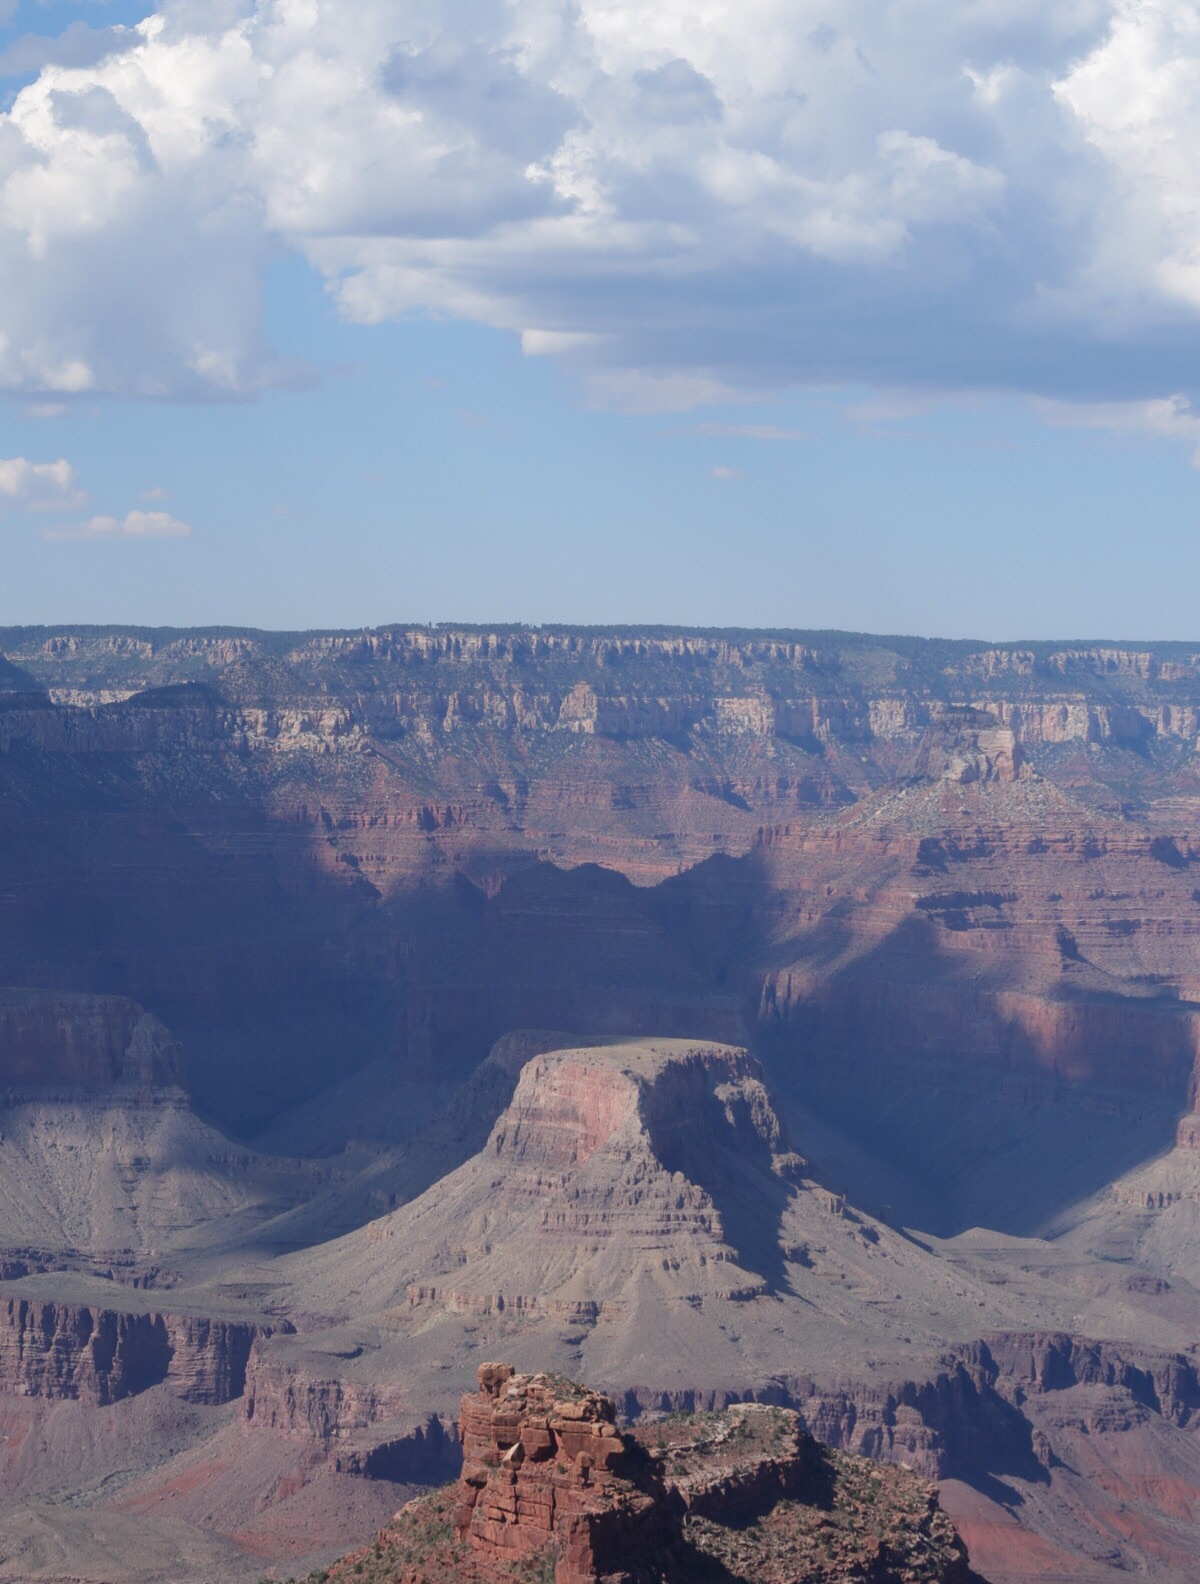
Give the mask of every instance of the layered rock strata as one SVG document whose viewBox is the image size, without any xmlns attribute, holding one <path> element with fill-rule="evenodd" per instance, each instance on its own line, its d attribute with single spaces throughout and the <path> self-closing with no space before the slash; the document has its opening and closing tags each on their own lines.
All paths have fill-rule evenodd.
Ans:
<svg viewBox="0 0 1200 1584">
<path fill-rule="evenodd" d="M 482 727 L 648 738 L 697 729 L 820 741 L 910 737 L 950 709 L 985 708 L 1032 743 L 1140 741 L 1157 732 L 1195 736 L 1198 660 L 1187 646 L 1001 649 L 832 635 L 806 640 L 800 635 L 607 634 L 549 629 L 496 631 L 392 628 L 364 634 L 183 636 L 170 633 L 1 631 L 0 643 L 25 669 L 9 668 L 11 700 L 35 702 L 39 683 L 83 715 L 109 709 L 108 725 L 138 722 L 165 703 L 225 707 L 222 728 L 246 741 L 296 748 L 361 747 L 370 736 L 408 731 L 440 734 Z M 46 697 L 24 716 L 50 721 Z M 294 697 L 278 698 L 281 670 Z"/>
<path fill-rule="evenodd" d="M 254 1341 L 278 1328 L 270 1324 L 155 1312 L 132 1313 L 48 1300 L 0 1296 L 0 1391 L 19 1396 L 80 1400 L 101 1408 L 166 1381 L 178 1397 L 197 1404 L 220 1405 L 243 1395 L 248 1362 Z"/>
<path fill-rule="evenodd" d="M 483 1563 L 502 1566 L 541 1551 L 556 1556 L 555 1584 L 582 1584 L 620 1573 L 632 1581 L 672 1575 L 672 1530 L 662 1484 L 649 1460 L 618 1430 L 610 1400 L 546 1376 L 522 1377 L 506 1365 L 483 1365 L 479 1368 L 480 1394 L 463 1400 L 460 1428 L 464 1459 L 454 1529 Z"/>
<path fill-rule="evenodd" d="M 314 1443 L 322 1448 L 348 1440 L 361 1431 L 402 1414 L 408 1404 L 400 1381 L 359 1384 L 338 1369 L 338 1356 L 325 1357 L 326 1369 L 297 1368 L 288 1357 L 268 1349 L 254 1348 L 249 1357 L 242 1412 L 245 1422 L 256 1430 Z"/>
<path fill-rule="evenodd" d="M 340 1294 L 352 1289 L 357 1311 L 405 1312 L 419 1326 L 426 1311 L 472 1316 L 589 1321 L 630 1313 L 641 1301 L 635 1289 L 648 1265 L 663 1296 L 681 1304 L 739 1302 L 770 1291 L 781 1259 L 774 1229 L 802 1166 L 769 1099 L 759 1064 L 741 1048 L 682 1040 L 618 1041 L 534 1056 L 524 1063 L 513 1095 L 479 1154 L 419 1199 L 326 1248 L 282 1262 L 289 1279 L 336 1312 Z"/>
<path fill-rule="evenodd" d="M 92 1092 L 117 1086 L 158 1089 L 182 1089 L 185 1084 L 183 1056 L 178 1043 L 160 1021 L 128 997 L 48 992 L 0 987 L 0 1099 L 6 1090 L 15 1098 L 26 1099 L 32 1094 Z"/>
<path fill-rule="evenodd" d="M 251 1362 L 253 1417 L 233 1424 L 249 1466 L 273 1448 L 367 1472 L 413 1468 L 417 1431 L 447 1417 L 479 1346 L 599 1381 L 631 1415 L 755 1397 L 794 1404 L 840 1443 L 1005 1494 L 981 1527 L 1013 1519 L 1065 1556 L 1105 1544 L 1132 1570 L 1198 1551 L 1184 1513 L 1199 1482 L 1187 1423 L 1197 1266 L 1197 1064 L 1200 667 L 1195 646 L 931 644 L 844 636 L 402 630 L 304 635 L 45 630 L 0 635 L 19 663 L 0 675 L 0 980 L 38 989 L 42 1011 L 10 1001 L 0 1040 L 0 1204 L 13 1233 L 4 1272 L 110 1270 L 186 1286 L 208 1225 L 230 1246 L 268 1218 L 282 1248 L 308 1244 L 402 1205 L 352 1247 L 324 1249 L 286 1299 L 329 1330 L 261 1341 Z M 319 1098 L 364 1071 L 428 1099 L 470 1076 L 497 1036 L 517 1025 L 574 1028 L 580 1037 L 651 1034 L 752 1044 L 813 1167 L 795 1181 L 751 1116 L 741 1077 L 692 1085 L 620 1075 L 510 1113 L 499 1149 L 471 1164 L 512 1093 L 497 1070 L 413 1152 L 378 1169 L 351 1113 L 313 1142 Z M 343 1195 L 324 1221 L 299 1190 L 165 1100 L 174 1069 L 156 1035 L 149 1063 L 133 1049 L 133 1007 L 180 1034 L 201 1110 L 245 1138 L 269 1121 L 281 1152 L 322 1154 L 297 1174 Z M 671 1116 L 700 1098 L 707 1120 L 696 1149 Z M 287 1106 L 308 1097 L 308 1124 L 289 1145 Z M 67 1309 L 133 1311 L 127 1294 Z M 586 1159 L 569 1159 L 574 1106 Z M 1087 1522 L 1057 1528 L 1077 1498 Z M 981 1227 L 1005 1245 L 984 1261 Z"/>
</svg>

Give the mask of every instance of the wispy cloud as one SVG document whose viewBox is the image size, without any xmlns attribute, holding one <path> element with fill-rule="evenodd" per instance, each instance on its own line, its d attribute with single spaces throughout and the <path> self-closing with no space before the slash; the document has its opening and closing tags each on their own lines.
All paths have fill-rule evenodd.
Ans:
<svg viewBox="0 0 1200 1584">
<path fill-rule="evenodd" d="M 42 531 L 42 537 L 49 541 L 82 540 L 116 540 L 179 539 L 191 535 L 191 527 L 166 512 L 132 510 L 122 519 L 106 515 L 98 515 L 75 527 L 49 528 Z"/>
<path fill-rule="evenodd" d="M 1045 422 L 1053 426 L 1077 429 L 1097 429 L 1119 434 L 1160 438 L 1175 442 L 1189 450 L 1193 467 L 1200 469 L 1200 414 L 1186 397 L 1179 394 L 1160 399 L 1115 403 L 1069 403 L 1041 400 L 1034 401 L 1034 411 Z"/>
<path fill-rule="evenodd" d="M 139 491 L 139 498 L 145 501 L 161 501 L 166 499 L 168 493 L 164 487 L 160 486 L 153 486 Z"/>
<path fill-rule="evenodd" d="M 740 479 L 744 477 L 743 471 L 723 465 L 716 465 L 711 470 L 712 478 L 719 481 L 728 481 Z"/>
<path fill-rule="evenodd" d="M 774 442 L 787 442 L 806 441 L 813 438 L 808 431 L 765 424 L 738 424 L 723 422 L 701 422 L 690 427 L 690 432 L 698 435 L 728 438 L 741 438 Z"/>
</svg>

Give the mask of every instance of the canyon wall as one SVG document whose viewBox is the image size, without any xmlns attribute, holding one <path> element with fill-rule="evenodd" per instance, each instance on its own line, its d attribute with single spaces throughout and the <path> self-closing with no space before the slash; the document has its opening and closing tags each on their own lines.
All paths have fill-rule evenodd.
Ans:
<svg viewBox="0 0 1200 1584">
<path fill-rule="evenodd" d="M 1174 1144 L 1194 1154 L 1200 1089 L 1200 645 L 938 643 L 848 636 L 393 628 L 363 635 L 65 629 L 0 631 L 0 986 L 0 1195 L 29 1221 L 0 1253 L 0 1391 L 36 1404 L 135 1405 L 175 1393 L 198 1409 L 242 1399 L 224 1432 L 246 1469 L 288 1452 L 279 1502 L 301 1505 L 313 1470 L 404 1481 L 454 1462 L 450 1379 L 482 1327 L 535 1330 L 564 1370 L 588 1350 L 630 1414 L 727 1405 L 740 1395 L 795 1405 L 824 1439 L 981 1491 L 1019 1490 L 1033 1532 L 1045 1490 L 1109 1534 L 1131 1512 L 1164 1549 L 1163 1511 L 1194 1488 L 1195 1361 L 1162 1339 L 1190 1322 L 1184 1282 L 1146 1270 L 1147 1293 L 1093 1312 L 1100 1343 L 1077 1331 L 1077 1273 L 968 1273 L 976 1227 L 1032 1238 L 1072 1204 L 1108 1191 L 1131 1216 L 1194 1203 L 1184 1169 L 1167 1186 L 1121 1185 L 1124 1173 Z M 517 1118 L 465 1183 L 513 1089 L 494 1080 L 413 1146 L 377 1126 L 406 1103 L 429 1115 L 512 1028 L 749 1044 L 764 1066 L 659 1083 L 568 1081 Z M 202 1220 L 244 1250 L 260 1222 L 300 1247 L 325 1234 L 297 1208 L 353 1176 L 335 1230 L 387 1210 L 354 1244 L 348 1278 L 330 1251 L 272 1307 L 310 1328 L 300 1339 L 241 1309 L 187 1295 Z M 410 1203 L 440 1180 L 465 1195 L 434 1239 Z M 246 1141 L 267 1127 L 292 1176 L 203 1125 L 203 1115 Z M 774 1349 L 788 1308 L 788 1366 L 745 1372 Z M 640 1327 L 663 1356 L 623 1354 L 622 1326 Z M 1110 1543 L 1131 1567 L 1153 1552 L 1138 1536 Z M 964 1236 L 949 1253 L 899 1231 Z M 360 1335 L 346 1313 L 379 1290 Z M 97 1162 L 116 1185 L 98 1217 Z M 1126 1512 L 1086 1507 L 1117 1488 Z M 110 1290 L 74 1282 L 109 1272 Z"/>
<path fill-rule="evenodd" d="M 0 1295 L 0 1391 L 15 1395 L 80 1400 L 101 1408 L 165 1382 L 182 1400 L 217 1406 L 241 1396 L 246 1385 L 247 1365 L 254 1341 L 278 1328 L 270 1324 L 155 1312 L 131 1312 L 29 1297 Z"/>
<path fill-rule="evenodd" d="M 165 1027 L 135 1002 L 125 997 L 63 993 L 49 995 L 37 991 L 0 987 L 0 1091 L 10 1089 L 23 1094 L 101 1090 L 116 1085 L 157 1089 L 185 1087 L 182 1050 Z"/>
<path fill-rule="evenodd" d="M 362 635 L 8 628 L 0 642 L 12 665 L 0 709 L 0 984 L 135 998 L 183 1042 L 198 1104 L 244 1134 L 378 1058 L 419 1079 L 467 1074 L 509 1027 L 553 1025 L 591 1034 L 649 1032 L 741 1039 L 756 1028 L 840 1050 L 884 1038 L 912 1044 L 896 980 L 935 987 L 967 1056 L 976 1035 L 1006 1063 L 1035 1074 L 1047 1046 L 1094 1047 L 1095 1084 L 1107 1085 L 1119 1057 L 1068 1025 L 1106 997 L 1200 999 L 1193 951 L 1200 918 L 1188 879 L 1198 835 L 1200 667 L 1188 646 L 1046 645 L 1007 647 L 818 635 L 392 628 Z M 719 902 L 724 940 L 697 960 L 694 938 L 712 916 L 704 871 L 716 856 L 744 864 Z M 886 981 L 862 1028 L 840 1007 L 860 1001 L 845 943 L 828 959 L 837 932 L 848 934 L 863 978 Z M 0 1039 L 15 1082 L 37 1067 L 37 1035 Z M 1188 1037 L 1163 1034 L 1151 1084 L 1172 1085 Z M 912 808 L 912 787 L 934 787 L 945 806 Z M 1003 997 L 1081 1002 L 1076 1013 Z M 801 950 L 787 956 L 780 910 Z"/>
</svg>

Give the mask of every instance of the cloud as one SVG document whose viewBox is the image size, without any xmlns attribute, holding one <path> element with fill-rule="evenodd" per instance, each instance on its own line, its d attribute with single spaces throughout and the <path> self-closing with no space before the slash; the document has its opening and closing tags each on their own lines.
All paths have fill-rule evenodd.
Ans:
<svg viewBox="0 0 1200 1584">
<path fill-rule="evenodd" d="M 1042 400 L 1035 403 L 1035 409 L 1044 422 L 1057 427 L 1098 429 L 1119 434 L 1156 437 L 1179 443 L 1191 451 L 1192 465 L 1200 470 L 1200 415 L 1185 397 L 1176 395 L 1171 397 L 1140 402 L 1073 404 Z"/>
<path fill-rule="evenodd" d="M 702 436 L 743 438 L 776 442 L 806 441 L 812 438 L 808 431 L 766 424 L 736 424 L 725 422 L 701 422 L 692 426 L 690 432 Z"/>
<path fill-rule="evenodd" d="M 75 468 L 65 459 L 42 463 L 31 462 L 22 457 L 0 460 L 0 506 L 29 511 L 63 511 L 78 508 L 86 499 L 86 493 L 77 486 Z"/>
<path fill-rule="evenodd" d="M 686 411 L 699 406 L 732 403 L 745 398 L 737 387 L 724 382 L 710 370 L 687 368 L 669 370 L 629 368 L 593 368 L 584 363 L 580 369 L 585 400 L 594 408 L 646 414 Z"/>
<path fill-rule="evenodd" d="M 711 470 L 711 475 L 714 480 L 723 481 L 729 481 L 743 478 L 744 474 L 739 470 L 723 465 L 716 465 Z"/>
<path fill-rule="evenodd" d="M 153 486 L 139 491 L 139 498 L 145 501 L 161 501 L 167 498 L 167 490 L 161 486 Z"/>
<path fill-rule="evenodd" d="M 260 312 L 262 266 L 283 248 L 305 255 L 346 317 L 368 324 L 417 313 L 470 319 L 519 334 L 528 353 L 562 360 L 593 405 L 654 412 L 765 396 L 798 385 L 946 392 L 1021 392 L 1065 404 L 1200 401 L 1200 8 L 1195 0 L 846 0 L 833 11 L 816 0 L 575 0 L 428 0 L 403 8 L 362 0 L 168 0 L 134 30 L 67 30 L 0 120 L 0 388 L 44 398 L 83 392 L 190 399 L 238 399 L 309 376 L 267 345 Z"/>
<path fill-rule="evenodd" d="M 44 529 L 41 536 L 48 541 L 79 540 L 112 540 L 179 539 L 191 535 L 191 527 L 169 514 L 161 511 L 134 510 L 130 511 L 123 519 L 105 515 L 98 515 L 75 527 Z"/>
</svg>

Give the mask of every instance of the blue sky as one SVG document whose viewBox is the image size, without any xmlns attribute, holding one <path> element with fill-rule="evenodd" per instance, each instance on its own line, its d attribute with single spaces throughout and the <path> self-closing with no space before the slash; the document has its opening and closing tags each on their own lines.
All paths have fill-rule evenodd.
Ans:
<svg viewBox="0 0 1200 1584">
<path fill-rule="evenodd" d="M 0 457 L 0 622 L 106 621 L 351 627 L 409 620 L 627 622 L 839 628 L 981 636 L 1200 637 L 1191 590 L 1200 567 L 1200 423 L 1192 409 L 1199 292 L 1189 273 L 1200 226 L 1186 162 L 1160 153 L 1190 132 L 1191 99 L 1172 98 L 1196 36 L 1196 6 L 1160 4 L 1159 34 L 1131 39 L 1128 6 L 961 7 L 962 38 L 938 25 L 878 31 L 896 4 L 847 4 L 845 37 L 803 4 L 708 2 L 709 24 L 733 29 L 715 56 L 685 7 L 663 4 L 652 37 L 595 0 L 589 39 L 546 38 L 560 6 L 528 0 L 522 39 L 501 35 L 515 11 L 492 4 L 181 1 L 97 62 L 73 23 L 106 30 L 139 22 L 146 7 L 22 3 L 0 37 L 15 64 L 0 155 Z M 1145 172 L 1178 185 L 1161 215 L 1147 211 Z M 791 76 L 767 81 L 804 13 Z M 64 37 L 61 66 L 15 40 Z M 909 83 L 921 50 L 928 70 L 920 94 Z"/>
</svg>

